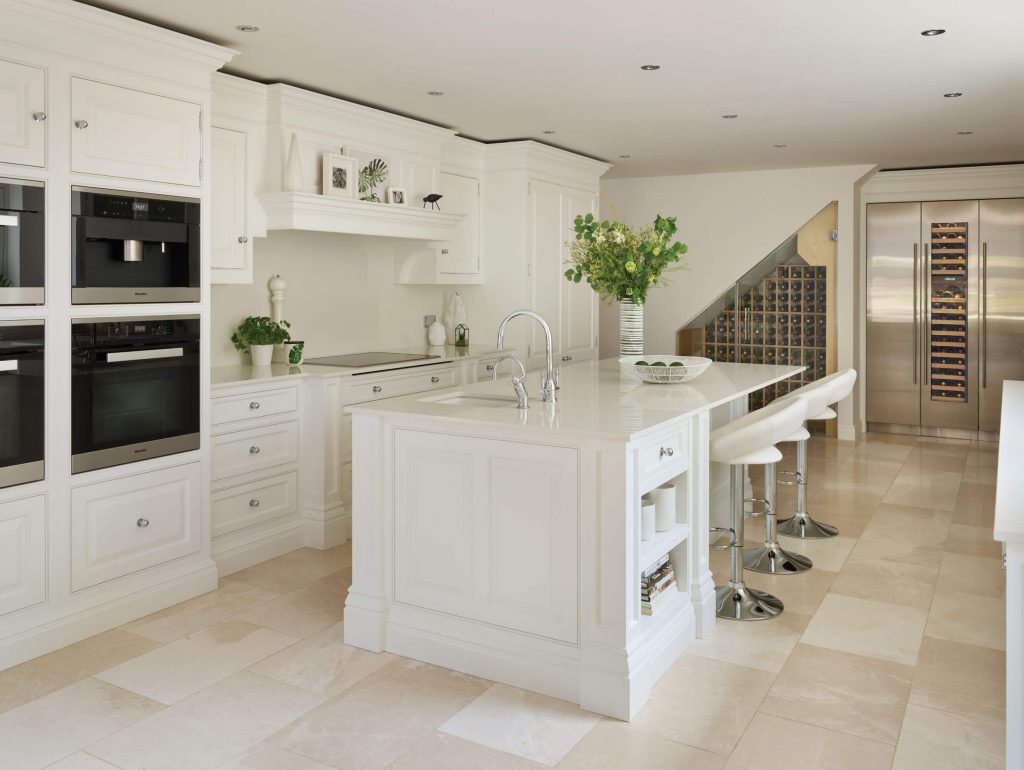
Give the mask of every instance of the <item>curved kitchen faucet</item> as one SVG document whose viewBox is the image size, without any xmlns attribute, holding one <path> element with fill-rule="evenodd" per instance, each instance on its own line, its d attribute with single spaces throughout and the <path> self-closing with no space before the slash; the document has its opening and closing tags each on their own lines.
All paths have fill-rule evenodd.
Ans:
<svg viewBox="0 0 1024 770">
<path fill-rule="evenodd" d="M 524 382 L 526 375 L 526 371 L 522 362 L 515 355 L 507 354 L 499 357 L 492 366 L 491 377 L 492 381 L 496 380 L 500 364 L 506 360 L 510 360 L 517 364 L 520 372 L 519 376 L 513 376 L 511 382 L 517 396 L 519 409 L 528 409 L 528 394 L 525 388 Z"/>
<path fill-rule="evenodd" d="M 546 366 L 542 389 L 542 401 L 552 403 L 556 402 L 552 348 L 552 337 L 549 325 L 542 316 L 534 311 L 524 309 L 512 312 L 503 320 L 499 326 L 497 341 L 497 349 L 502 351 L 505 328 L 508 322 L 518 316 L 528 316 L 533 318 L 541 324 L 545 335 L 546 355 Z"/>
</svg>

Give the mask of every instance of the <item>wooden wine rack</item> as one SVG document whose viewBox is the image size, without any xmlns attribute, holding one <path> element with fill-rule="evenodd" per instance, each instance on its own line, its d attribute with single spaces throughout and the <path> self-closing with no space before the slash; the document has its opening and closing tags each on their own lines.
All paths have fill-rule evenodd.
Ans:
<svg viewBox="0 0 1024 770">
<path fill-rule="evenodd" d="M 929 389 L 931 401 L 964 402 L 968 399 L 966 369 L 967 349 L 967 223 L 955 223 L 932 223 L 930 246 L 931 251 L 929 285 L 930 305 L 929 344 Z"/>
</svg>

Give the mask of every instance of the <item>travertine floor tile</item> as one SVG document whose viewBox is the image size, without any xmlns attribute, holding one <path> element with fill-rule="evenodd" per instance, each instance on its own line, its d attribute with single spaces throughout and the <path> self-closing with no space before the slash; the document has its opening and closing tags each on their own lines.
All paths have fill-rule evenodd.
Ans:
<svg viewBox="0 0 1024 770">
<path fill-rule="evenodd" d="M 709 636 L 694 641 L 687 649 L 687 653 L 738 664 L 774 673 L 780 670 L 799 640 L 811 617 L 787 610 L 778 617 L 770 621 L 751 623 L 720 621 L 716 623 Z"/>
<path fill-rule="evenodd" d="M 926 635 L 922 642 L 909 701 L 917 705 L 1002 723 L 1005 719 L 1006 656 L 1002 651 L 933 638 Z"/>
<path fill-rule="evenodd" d="M 630 767 L 645 770 L 719 770 L 725 763 L 726 757 L 643 732 L 626 723 L 605 719 L 583 738 L 558 766 L 558 770 L 625 770 Z"/>
<path fill-rule="evenodd" d="M 445 733 L 434 732 L 417 743 L 408 751 L 392 764 L 388 766 L 388 770 L 420 770 L 426 768 L 441 768 L 448 770 L 545 770 L 548 766 Z"/>
<path fill-rule="evenodd" d="M 80 681 L 96 673 L 143 654 L 158 647 L 157 643 L 120 629 L 113 629 L 0 672 L 0 713 L 4 712 Z"/>
<path fill-rule="evenodd" d="M 84 752 L 77 752 L 51 765 L 47 766 L 46 770 L 120 770 L 119 768 L 98 758 Z"/>
<path fill-rule="evenodd" d="M 33 770 L 44 767 L 84 748 L 97 741 L 162 709 L 161 705 L 136 694 L 91 678 L 84 680 L 0 715 L 0 770 Z"/>
<path fill-rule="evenodd" d="M 266 590 L 281 594 L 289 593 L 307 584 L 352 566 L 351 541 L 331 549 L 323 551 L 310 548 L 303 548 L 235 573 L 222 580 L 222 584 L 240 582 L 257 586 Z"/>
<path fill-rule="evenodd" d="M 757 714 L 725 766 L 727 770 L 792 770 L 796 768 L 820 768 L 824 770 L 888 770 L 892 760 L 893 746 L 765 714 Z"/>
<path fill-rule="evenodd" d="M 929 610 L 938 573 L 937 567 L 908 564 L 889 560 L 865 558 L 852 556 L 845 564 L 832 585 L 832 592 L 849 596 Z"/>
<path fill-rule="evenodd" d="M 550 766 L 556 765 L 597 723 L 598 717 L 592 713 L 584 711 L 574 704 L 500 684 L 495 684 L 438 728 L 439 732 L 450 734 Z"/>
<path fill-rule="evenodd" d="M 345 569 L 273 600 L 259 605 L 237 615 L 236 619 L 252 623 L 293 635 L 304 637 L 314 634 L 341 620 L 344 612 L 344 603 L 351 580 L 351 569 Z"/>
<path fill-rule="evenodd" d="M 961 482 L 961 474 L 957 472 L 922 470 L 919 471 L 905 466 L 893 481 L 883 499 L 887 503 L 912 505 L 943 510 L 952 510 Z"/>
<path fill-rule="evenodd" d="M 930 612 L 925 633 L 931 637 L 987 647 L 1005 651 L 1005 602 L 999 599 L 963 593 L 942 593 L 936 592 Z"/>
<path fill-rule="evenodd" d="M 719 754 L 728 754 L 738 741 L 772 682 L 774 674 L 743 666 L 713 660 L 694 655 L 684 654 L 656 685 L 648 702 L 630 724 L 636 729 Z"/>
<path fill-rule="evenodd" d="M 337 770 L 335 768 L 265 742 L 257 745 L 243 754 L 220 766 L 217 770 Z"/>
<path fill-rule="evenodd" d="M 218 767 L 323 702 L 322 696 L 247 672 L 239 672 L 88 748 L 89 752 L 126 770 L 206 770 Z"/>
<path fill-rule="evenodd" d="M 877 523 L 878 515 L 865 530 L 851 553 L 853 557 L 859 559 L 881 559 L 938 568 L 947 534 L 945 530 L 934 527 L 882 526 Z"/>
<path fill-rule="evenodd" d="M 994 539 L 992 527 L 979 527 L 963 525 L 953 523 L 950 527 L 944 546 L 945 551 L 967 555 L 989 557 L 999 559 L 1002 552 L 1001 543 Z"/>
<path fill-rule="evenodd" d="M 816 612 L 802 638 L 803 643 L 910 665 L 915 665 L 927 614 L 924 610 L 830 593 Z"/>
<path fill-rule="evenodd" d="M 907 710 L 893 765 L 893 770 L 1001 770 L 1004 766 L 1004 730 L 1002 725 L 910 704 Z"/>
<path fill-rule="evenodd" d="M 215 625 L 100 673 L 97 678 L 143 695 L 166 705 L 172 704 L 296 642 L 297 637 L 235 620 L 229 620 Z"/>
<path fill-rule="evenodd" d="M 813 539 L 803 539 L 780 536 L 779 543 L 789 551 L 804 555 L 811 559 L 813 563 L 813 568 L 835 573 L 839 572 L 858 541 L 842 534 L 831 538 Z M 783 577 L 798 579 L 802 578 L 803 574 L 798 575 L 788 575 Z"/>
<path fill-rule="evenodd" d="M 817 610 L 835 580 L 837 573 L 821 569 L 816 565 L 812 570 L 796 575 L 784 575 L 776 576 L 745 571 L 744 580 L 748 586 L 768 592 L 782 600 L 786 611 L 810 616 Z M 724 570 L 720 573 L 715 573 L 716 583 L 722 583 L 728 580 L 728 571 Z M 791 541 L 787 539 L 784 545 Z"/>
<path fill-rule="evenodd" d="M 992 528 L 994 521 L 995 485 L 990 483 L 984 483 L 965 481 L 961 485 L 955 502 L 952 519 L 953 523 L 979 527 Z"/>
<path fill-rule="evenodd" d="M 936 590 L 945 593 L 961 592 L 1002 599 L 1005 598 L 1006 574 L 999 559 L 958 554 L 946 551 L 943 555 Z"/>
<path fill-rule="evenodd" d="M 334 696 L 393 661 L 397 658 L 389 653 L 374 653 L 343 644 L 343 624 L 337 623 L 320 632 L 277 653 L 251 666 L 250 670 L 286 683 L 330 696 Z"/>
<path fill-rule="evenodd" d="M 760 707 L 762 712 L 894 745 L 898 737 L 915 669 L 911 666 L 802 644 L 797 646 Z"/>
</svg>

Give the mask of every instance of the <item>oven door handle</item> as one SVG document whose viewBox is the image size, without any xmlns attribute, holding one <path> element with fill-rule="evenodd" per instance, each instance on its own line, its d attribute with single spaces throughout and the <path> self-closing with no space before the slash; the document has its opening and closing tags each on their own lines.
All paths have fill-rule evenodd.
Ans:
<svg viewBox="0 0 1024 770">
<path fill-rule="evenodd" d="M 180 347 L 175 348 L 169 348 L 155 349 L 121 352 L 112 352 L 106 354 L 106 362 L 111 363 L 173 358 L 184 357 L 184 348 Z"/>
<path fill-rule="evenodd" d="M 0 362 L 0 373 L 7 372 L 14 372 L 18 371 L 19 365 L 19 360 L 5 360 Z"/>
</svg>

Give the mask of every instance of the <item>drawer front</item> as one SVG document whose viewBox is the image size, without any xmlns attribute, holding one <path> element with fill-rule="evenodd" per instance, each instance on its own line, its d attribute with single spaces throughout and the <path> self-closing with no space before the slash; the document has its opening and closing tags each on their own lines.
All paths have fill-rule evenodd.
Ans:
<svg viewBox="0 0 1024 770">
<path fill-rule="evenodd" d="M 218 491 L 212 494 L 212 536 L 216 537 L 297 512 L 297 487 L 296 472 L 292 471 L 281 475 Z"/>
<path fill-rule="evenodd" d="M 360 403 L 454 386 L 457 382 L 456 369 L 452 367 L 444 370 L 433 370 L 412 375 L 399 376 L 388 378 L 375 378 L 371 380 L 354 382 L 349 386 L 346 396 L 346 404 Z"/>
<path fill-rule="evenodd" d="M 476 382 L 490 380 L 493 374 L 495 365 L 498 359 L 498 355 L 493 357 L 484 359 L 479 359 L 476 364 Z M 516 367 L 513 361 L 508 364 L 503 365 L 502 370 L 506 365 L 510 367 L 510 371 Z"/>
<path fill-rule="evenodd" d="M 291 421 L 286 423 L 271 425 L 218 435 L 212 438 L 212 478 L 216 480 L 296 461 L 298 456 L 298 421 Z"/>
<path fill-rule="evenodd" d="M 0 503 L 0 615 L 44 602 L 46 598 L 46 497 L 40 496 Z"/>
<path fill-rule="evenodd" d="M 73 489 L 71 496 L 71 591 L 77 591 L 200 551 L 201 536 L 200 465 L 196 464 L 166 469 Z"/>
<path fill-rule="evenodd" d="M 690 458 L 690 430 L 688 425 L 674 431 L 661 434 L 646 441 L 639 449 L 639 471 L 641 488 L 646 491 L 666 481 L 688 469 Z"/>
<path fill-rule="evenodd" d="M 241 394 L 213 397 L 211 404 L 211 425 L 221 425 L 247 419 L 281 415 L 288 415 L 296 413 L 298 409 L 298 390 L 297 385 L 285 388 L 257 391 Z"/>
</svg>

